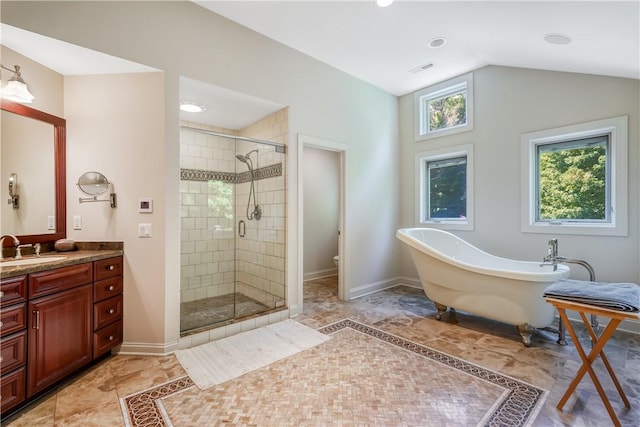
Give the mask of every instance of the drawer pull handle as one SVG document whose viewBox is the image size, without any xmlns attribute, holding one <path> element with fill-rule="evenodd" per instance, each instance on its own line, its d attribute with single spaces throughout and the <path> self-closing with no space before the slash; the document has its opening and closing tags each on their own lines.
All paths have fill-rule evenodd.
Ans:
<svg viewBox="0 0 640 427">
<path fill-rule="evenodd" d="M 40 314 L 39 310 L 34 310 L 33 313 L 35 315 L 35 319 L 34 326 L 31 328 L 35 329 L 39 329 L 40 318 Z"/>
<path fill-rule="evenodd" d="M 0 329 L 3 325 L 3 323 L 1 320 L 0 323 Z"/>
<path fill-rule="evenodd" d="M 116 311 L 112 308 L 108 310 L 109 315 L 110 314 L 114 314 L 115 312 Z"/>
<path fill-rule="evenodd" d="M 108 291 L 112 291 L 116 288 L 112 285 L 108 287 Z"/>
<path fill-rule="evenodd" d="M 112 271 L 116 268 L 112 265 L 110 265 L 106 268 L 110 271 Z"/>
<path fill-rule="evenodd" d="M 0 356 L 0 364 L 4 359 L 4 357 L 2 356 Z"/>
<path fill-rule="evenodd" d="M 109 341 L 113 341 L 114 340 L 114 336 L 112 335 L 111 334 L 108 338 Z"/>
<path fill-rule="evenodd" d="M 4 297 L 4 292 L 2 291 L 0 291 L 0 298 Z"/>
</svg>

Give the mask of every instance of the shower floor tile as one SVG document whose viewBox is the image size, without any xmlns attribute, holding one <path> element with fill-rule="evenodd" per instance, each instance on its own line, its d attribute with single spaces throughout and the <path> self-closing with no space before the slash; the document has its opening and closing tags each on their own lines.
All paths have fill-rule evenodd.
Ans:
<svg viewBox="0 0 640 427">
<path fill-rule="evenodd" d="M 272 308 L 241 293 L 229 294 L 182 303 L 180 311 L 181 327 L 181 332 L 189 331 L 233 319 L 265 311 Z"/>
</svg>

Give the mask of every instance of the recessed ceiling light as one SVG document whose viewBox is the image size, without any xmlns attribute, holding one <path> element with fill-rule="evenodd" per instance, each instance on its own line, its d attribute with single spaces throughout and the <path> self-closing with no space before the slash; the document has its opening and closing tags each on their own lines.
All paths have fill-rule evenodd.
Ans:
<svg viewBox="0 0 640 427">
<path fill-rule="evenodd" d="M 202 112 L 206 110 L 206 107 L 202 105 L 197 104 L 190 102 L 181 102 L 180 105 L 180 110 L 187 112 L 197 113 Z"/>
<path fill-rule="evenodd" d="M 438 37 L 431 39 L 428 43 L 428 47 L 433 48 L 439 48 L 446 44 L 446 39 L 443 37 Z"/>
<path fill-rule="evenodd" d="M 560 45 L 566 45 L 572 42 L 571 38 L 565 35 L 559 34 L 548 34 L 544 36 L 544 40 L 549 43 L 551 44 Z"/>
<path fill-rule="evenodd" d="M 394 0 L 376 0 L 377 5 L 380 7 L 386 7 L 392 4 Z"/>
</svg>

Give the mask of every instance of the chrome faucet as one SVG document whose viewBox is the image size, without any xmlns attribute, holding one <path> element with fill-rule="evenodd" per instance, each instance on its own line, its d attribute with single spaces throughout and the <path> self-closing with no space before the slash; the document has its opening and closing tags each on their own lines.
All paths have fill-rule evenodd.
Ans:
<svg viewBox="0 0 640 427">
<path fill-rule="evenodd" d="M 0 258 L 2 258 L 2 255 L 1 257 L 4 241 L 7 238 L 12 238 L 14 243 L 14 246 L 17 248 L 20 244 L 20 240 L 19 242 L 18 238 L 13 235 L 8 234 L 0 237 Z"/>
<path fill-rule="evenodd" d="M 24 248 L 32 247 L 34 245 L 30 244 L 21 244 L 16 247 L 16 250 L 15 259 L 21 259 L 22 257 L 21 249 Z"/>
</svg>

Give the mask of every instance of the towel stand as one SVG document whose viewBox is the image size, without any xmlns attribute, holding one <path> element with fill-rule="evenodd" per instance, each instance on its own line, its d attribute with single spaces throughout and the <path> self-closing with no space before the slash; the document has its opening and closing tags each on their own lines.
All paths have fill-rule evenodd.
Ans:
<svg viewBox="0 0 640 427">
<path fill-rule="evenodd" d="M 630 408 L 630 404 L 603 350 L 606 343 L 613 334 L 621 322 L 626 319 L 640 319 L 640 314 L 608 309 L 590 305 L 546 297 L 546 301 L 556 307 L 573 341 L 582 361 L 582 365 L 557 405 L 557 409 L 562 410 L 567 401 L 587 372 L 590 376 L 615 426 L 621 426 L 620 422 L 612 407 L 608 398 L 592 366 L 593 362 L 600 356 L 626 408 Z M 578 311 L 592 342 L 592 348 L 587 356 L 567 315 L 566 310 Z M 587 318 L 586 314 L 598 315 L 611 319 L 600 336 L 597 335 Z"/>
</svg>

